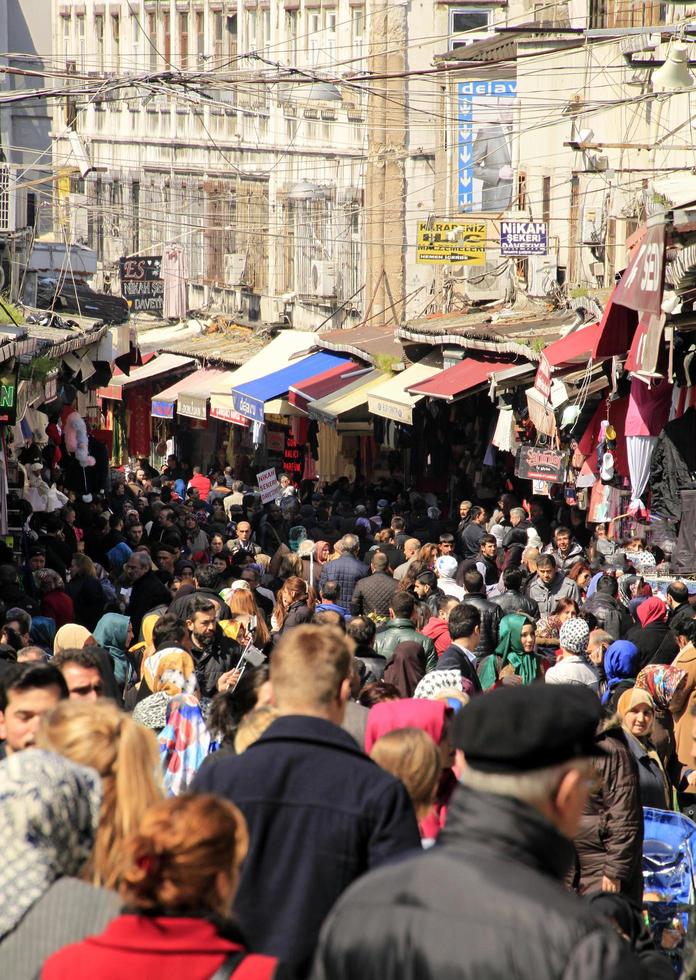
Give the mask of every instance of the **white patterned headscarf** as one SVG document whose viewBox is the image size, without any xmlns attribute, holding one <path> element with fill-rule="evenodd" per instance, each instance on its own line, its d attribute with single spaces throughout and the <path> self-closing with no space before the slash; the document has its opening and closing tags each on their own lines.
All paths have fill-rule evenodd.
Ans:
<svg viewBox="0 0 696 980">
<path fill-rule="evenodd" d="M 30 909 L 48 890 L 55 881 L 63 877 L 78 875 L 92 852 L 98 825 L 102 791 L 100 777 L 94 770 L 78 765 L 59 755 L 38 749 L 27 749 L 9 756 L 0 763 L 0 930 L 0 940 L 15 928 Z"/>
<path fill-rule="evenodd" d="M 584 655 L 587 651 L 590 632 L 588 623 L 584 620 L 577 618 L 570 618 L 563 623 L 560 629 L 559 636 L 559 644 L 561 648 L 571 653 L 578 655 Z"/>
</svg>

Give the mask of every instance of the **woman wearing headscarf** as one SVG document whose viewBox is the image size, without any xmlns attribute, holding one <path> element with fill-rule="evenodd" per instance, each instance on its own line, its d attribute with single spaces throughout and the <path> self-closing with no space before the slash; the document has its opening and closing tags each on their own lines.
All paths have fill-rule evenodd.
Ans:
<svg viewBox="0 0 696 980">
<path fill-rule="evenodd" d="M 672 699 L 670 706 L 673 718 L 676 754 L 683 765 L 690 765 L 693 757 L 693 730 L 694 718 L 692 713 L 696 705 L 696 647 L 694 643 L 694 636 L 696 629 L 692 624 L 688 624 L 683 628 L 690 633 L 689 642 L 681 648 L 677 656 L 673 662 L 672 667 L 685 671 L 687 677 L 679 691 L 677 697 Z"/>
<path fill-rule="evenodd" d="M 651 596 L 638 606 L 636 614 L 640 624 L 631 628 L 625 638 L 635 644 L 640 653 L 640 668 L 652 663 L 661 664 L 671 664 L 679 651 L 679 647 L 676 636 L 667 624 L 667 607 L 664 601 L 656 596 Z"/>
<path fill-rule="evenodd" d="M 97 645 L 95 638 L 85 627 L 74 623 L 62 626 L 56 633 L 53 644 L 53 655 L 70 650 L 80 650 L 88 645 L 98 658 L 100 663 L 100 671 L 104 687 L 104 696 L 112 699 L 120 704 L 122 700 L 122 690 L 116 681 L 112 658 L 106 650 Z"/>
<path fill-rule="evenodd" d="M 164 728 L 167 722 L 167 710 L 170 700 L 180 694 L 187 694 L 198 698 L 199 692 L 194 663 L 191 655 L 180 647 L 170 644 L 154 652 L 144 660 L 141 690 L 146 690 L 151 693 L 137 702 L 133 711 L 133 719 L 158 733 Z"/>
<path fill-rule="evenodd" d="M 322 568 L 328 559 L 331 549 L 328 541 L 320 540 L 315 543 L 313 547 L 311 563 L 309 558 L 303 556 L 303 577 L 309 583 L 310 587 L 317 588 Z"/>
<path fill-rule="evenodd" d="M 34 573 L 41 599 L 41 615 L 52 619 L 55 623 L 57 628 L 74 621 L 74 610 L 72 600 L 65 590 L 65 585 L 60 575 L 51 568 L 43 568 Z"/>
<path fill-rule="evenodd" d="M 123 693 L 129 686 L 134 673 L 130 658 L 127 651 L 133 635 L 132 629 L 129 617 L 116 613 L 107 613 L 101 617 L 93 633 L 94 638 L 99 646 L 107 650 L 112 660 L 115 677 Z"/>
<path fill-rule="evenodd" d="M 673 787 L 683 791 L 690 785 L 696 785 L 696 772 L 690 769 L 680 767 L 678 760 L 668 773 L 651 738 L 654 723 L 655 707 L 650 693 L 646 690 L 635 687 L 625 691 L 618 699 L 617 710 L 629 748 L 636 762 L 639 781 L 639 788 L 642 806 L 647 806 L 665 810 L 673 809 Z"/>
<path fill-rule="evenodd" d="M 675 754 L 674 722 L 672 712 L 673 706 L 681 704 L 684 699 L 684 692 L 688 675 L 686 671 L 674 666 L 652 664 L 642 669 L 636 679 L 636 688 L 648 691 L 654 703 L 655 715 L 651 738 L 666 767 Z"/>
<path fill-rule="evenodd" d="M 42 648 L 49 657 L 51 655 L 57 630 L 54 620 L 48 617 L 38 616 L 32 618 L 30 633 L 31 644 Z"/>
<path fill-rule="evenodd" d="M 190 694 L 179 694 L 170 698 L 166 708 L 166 723 L 158 737 L 160 760 L 166 792 L 170 796 L 175 796 L 185 792 L 210 750 L 212 739 L 202 714 L 198 698 Z"/>
<path fill-rule="evenodd" d="M 397 701 L 384 701 L 372 706 L 368 716 L 365 735 L 365 753 L 370 754 L 376 741 L 389 732 L 406 728 L 417 728 L 427 733 L 440 750 L 441 774 L 432 811 L 420 824 L 421 836 L 428 839 L 436 838 L 445 824 L 448 802 L 458 782 L 452 768 L 454 761 L 454 751 L 449 738 L 449 728 L 454 712 L 445 702 L 408 698 Z"/>
<path fill-rule="evenodd" d="M 640 654 L 635 644 L 627 640 L 619 640 L 613 642 L 606 651 L 604 658 L 604 671 L 607 683 L 601 701 L 610 710 L 615 710 L 617 700 L 624 691 L 633 687 L 640 667 Z"/>
<path fill-rule="evenodd" d="M 484 691 L 494 686 L 501 676 L 513 674 L 521 678 L 523 684 L 529 684 L 543 675 L 542 658 L 535 653 L 536 641 L 536 629 L 532 620 L 521 614 L 508 614 L 501 619 L 499 627 L 499 641 L 495 653 L 483 659 L 478 670 L 481 686 Z"/>
<path fill-rule="evenodd" d="M 2 896 L 0 903 L 0 976 L 20 980 L 38 977 L 45 959 L 60 948 L 101 930 L 118 914 L 121 903 L 114 893 L 88 884 L 80 878 L 94 845 L 98 825 L 102 788 L 97 773 L 53 753 L 31 748 L 11 755 L 0 763 L 0 846 L 3 855 Z"/>
<path fill-rule="evenodd" d="M 405 641 L 400 643 L 395 647 L 393 656 L 387 665 L 382 678 L 385 683 L 394 685 L 402 698 L 413 698 L 416 687 L 425 674 L 426 670 L 426 657 L 422 644 L 411 641 Z"/>
</svg>

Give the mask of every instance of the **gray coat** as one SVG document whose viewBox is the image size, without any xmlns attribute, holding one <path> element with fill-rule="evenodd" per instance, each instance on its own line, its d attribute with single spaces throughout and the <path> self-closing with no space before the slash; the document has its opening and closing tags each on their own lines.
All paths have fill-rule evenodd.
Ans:
<svg viewBox="0 0 696 980">
<path fill-rule="evenodd" d="M 543 617 L 553 613 L 557 603 L 562 598 L 572 599 L 579 603 L 580 599 L 579 591 L 575 582 L 559 572 L 549 585 L 543 583 L 536 574 L 527 585 L 526 592 L 527 596 L 536 602 L 539 610 L 539 615 Z"/>
<path fill-rule="evenodd" d="M 122 903 L 117 893 L 96 887 L 74 878 L 67 877 L 57 880 L 30 909 L 15 928 L 0 941 L 0 977 L 15 980 L 34 980 L 39 977 L 42 966 L 48 957 L 66 945 L 78 942 L 91 935 L 99 934 L 120 912 Z"/>
</svg>

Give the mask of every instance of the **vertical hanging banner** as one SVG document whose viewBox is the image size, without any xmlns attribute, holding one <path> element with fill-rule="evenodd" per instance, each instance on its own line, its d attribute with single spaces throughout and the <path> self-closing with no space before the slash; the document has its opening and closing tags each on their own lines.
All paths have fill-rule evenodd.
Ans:
<svg viewBox="0 0 696 980">
<path fill-rule="evenodd" d="M 543 351 L 540 356 L 534 383 L 534 387 L 542 396 L 545 402 L 550 401 L 551 391 L 551 366 Z"/>
<path fill-rule="evenodd" d="M 646 233 L 640 244 L 636 246 L 625 271 L 615 290 L 613 297 L 614 302 L 639 312 L 660 315 L 663 291 L 665 248 L 665 221 L 663 216 L 657 216 L 649 221 Z"/>
<path fill-rule="evenodd" d="M 503 212 L 511 208 L 514 194 L 513 147 L 513 115 L 517 90 L 517 80 L 473 81 L 460 82 L 457 86 L 458 148 L 458 187 L 457 198 L 460 209 L 469 212 Z"/>
</svg>

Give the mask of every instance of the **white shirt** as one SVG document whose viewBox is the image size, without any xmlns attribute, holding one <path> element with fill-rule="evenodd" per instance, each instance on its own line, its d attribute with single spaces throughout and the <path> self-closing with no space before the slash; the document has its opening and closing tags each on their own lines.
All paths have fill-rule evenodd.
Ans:
<svg viewBox="0 0 696 980">
<path fill-rule="evenodd" d="M 547 670 L 544 679 L 547 684 L 582 684 L 599 694 L 599 680 L 595 669 L 583 656 L 574 655 L 564 658 Z"/>
<path fill-rule="evenodd" d="M 464 596 L 464 589 L 456 583 L 456 581 L 452 578 L 443 576 L 438 578 L 438 586 L 444 594 L 455 598 L 461 602 Z"/>
</svg>

